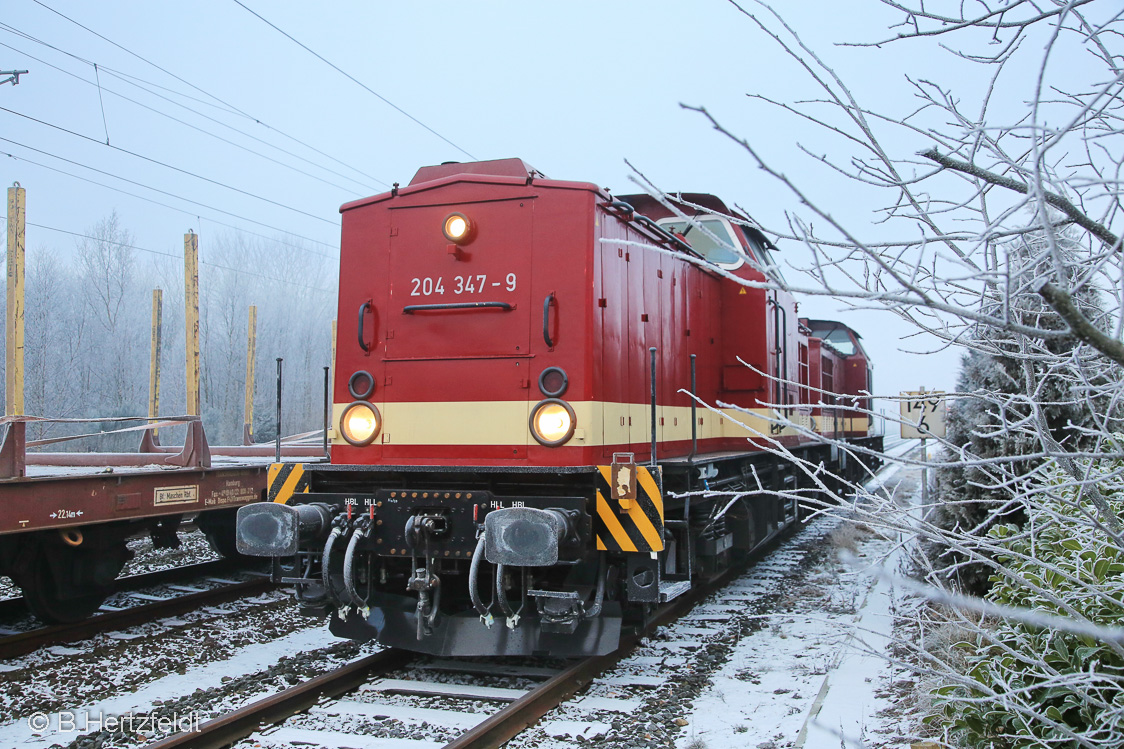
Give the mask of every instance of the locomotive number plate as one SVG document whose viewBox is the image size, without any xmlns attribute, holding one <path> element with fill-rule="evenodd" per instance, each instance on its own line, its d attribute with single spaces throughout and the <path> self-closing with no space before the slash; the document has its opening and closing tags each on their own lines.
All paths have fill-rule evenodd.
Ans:
<svg viewBox="0 0 1124 749">
<path fill-rule="evenodd" d="M 450 293 L 455 296 L 481 294 L 490 291 L 506 290 L 513 293 L 517 287 L 517 275 L 513 272 L 500 277 L 484 274 L 429 277 L 413 277 L 410 281 L 410 296 L 415 297 L 441 296 Z"/>
</svg>

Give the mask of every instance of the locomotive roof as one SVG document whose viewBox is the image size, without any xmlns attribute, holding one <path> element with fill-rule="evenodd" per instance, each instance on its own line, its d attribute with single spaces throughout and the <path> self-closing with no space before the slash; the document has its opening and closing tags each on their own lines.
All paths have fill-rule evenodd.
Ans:
<svg viewBox="0 0 1124 749">
<path fill-rule="evenodd" d="M 474 162 L 450 162 L 420 168 L 407 186 L 399 188 L 397 182 L 391 191 L 377 195 L 348 202 L 340 207 L 341 213 L 367 205 L 391 199 L 398 195 L 422 191 L 459 181 L 503 184 L 531 184 L 532 180 L 536 185 L 557 188 L 587 190 L 598 193 L 608 199 L 609 195 L 592 183 L 554 180 L 547 179 L 545 175 L 518 157 Z"/>
<path fill-rule="evenodd" d="M 821 332 L 825 331 L 842 330 L 849 332 L 854 338 L 857 353 L 861 354 L 869 360 L 861 341 L 861 336 L 858 332 L 842 322 L 831 320 L 800 318 L 800 323 L 812 330 Z"/>
<path fill-rule="evenodd" d="M 755 240 L 768 250 L 780 251 L 755 224 L 756 223 L 742 212 L 728 206 L 717 196 L 706 193 L 675 193 L 666 195 L 667 199 L 679 208 L 682 214 L 697 217 L 709 211 L 719 215 L 729 216 L 742 223 Z M 628 203 L 639 212 L 656 221 L 678 215 L 649 194 L 634 194 L 630 195 L 615 196 L 620 200 Z"/>
<path fill-rule="evenodd" d="M 693 206 L 699 206 L 723 214 L 746 218 L 741 213 L 730 208 L 719 197 L 706 193 L 677 193 L 668 196 L 671 202 L 679 206 L 683 212 L 689 215 L 696 210 Z M 639 212 L 644 214 L 655 220 L 677 215 L 655 198 L 647 194 L 635 194 L 615 196 L 620 200 L 627 202 Z"/>
<path fill-rule="evenodd" d="M 461 163 L 463 162 L 445 162 L 439 165 L 421 167 L 410 182 L 410 186 L 463 174 L 472 174 L 492 176 L 502 176 L 523 178 L 546 177 L 520 158 L 508 158 L 495 160 Z"/>
</svg>

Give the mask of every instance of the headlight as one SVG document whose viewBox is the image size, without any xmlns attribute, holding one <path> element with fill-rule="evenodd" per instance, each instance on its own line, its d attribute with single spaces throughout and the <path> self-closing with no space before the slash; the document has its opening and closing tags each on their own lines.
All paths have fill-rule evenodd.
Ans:
<svg viewBox="0 0 1124 749">
<path fill-rule="evenodd" d="M 349 380 L 348 385 L 349 391 L 353 398 L 360 400 L 369 399 L 375 388 L 374 378 L 366 371 L 361 370 L 354 373 Z"/>
<path fill-rule="evenodd" d="M 459 245 L 468 243 L 473 238 L 475 226 L 465 214 L 458 212 L 454 212 L 446 217 L 443 223 L 443 234 L 449 241 Z"/>
<path fill-rule="evenodd" d="M 530 427 L 532 434 L 540 444 L 550 447 L 560 446 L 566 442 L 573 436 L 576 425 L 576 418 L 572 407 L 564 401 L 556 398 L 548 398 L 537 404 L 532 411 L 530 419 Z"/>
<path fill-rule="evenodd" d="M 341 416 L 340 423 L 341 433 L 346 441 L 355 446 L 364 446 L 370 444 L 381 431 L 381 416 L 374 406 L 365 402 L 357 401 L 346 408 Z"/>
<path fill-rule="evenodd" d="M 545 368 L 540 375 L 538 383 L 541 391 L 548 397 L 557 398 L 563 395 L 568 385 L 568 378 L 566 372 L 559 367 L 552 367 Z"/>
</svg>

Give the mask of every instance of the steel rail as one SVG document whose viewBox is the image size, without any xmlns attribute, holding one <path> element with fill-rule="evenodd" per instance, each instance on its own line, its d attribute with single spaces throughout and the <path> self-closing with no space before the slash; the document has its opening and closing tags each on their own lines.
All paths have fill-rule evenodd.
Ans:
<svg viewBox="0 0 1124 749">
<path fill-rule="evenodd" d="M 622 635 L 619 647 L 609 654 L 585 658 L 540 685 L 446 745 L 445 749 L 472 749 L 501 746 L 632 652 L 650 631 L 682 616 L 707 597 L 745 572 L 749 562 L 736 565 L 708 579 L 673 601 L 657 609 L 642 630 Z M 404 650 L 387 649 L 200 725 L 197 731 L 177 733 L 151 745 L 147 749 L 222 749 L 250 735 L 264 725 L 278 723 L 313 706 L 322 697 L 334 698 L 357 688 L 371 678 L 403 667 L 419 656 Z"/>
<path fill-rule="evenodd" d="M 78 622 L 50 626 L 6 636 L 0 638 L 0 659 L 14 658 L 28 653 L 42 647 L 81 640 L 106 631 L 144 624 L 159 618 L 186 613 L 197 609 L 202 606 L 228 602 L 274 589 L 276 585 L 267 579 L 258 579 L 180 596 L 119 611 L 106 612 Z"/>
<path fill-rule="evenodd" d="M 584 659 L 544 683 L 491 716 L 480 724 L 446 745 L 444 749 L 483 749 L 489 747 L 499 747 L 539 720 L 543 715 L 586 686 L 595 678 L 611 668 L 638 646 L 643 637 L 656 627 L 667 623 L 682 616 L 711 594 L 734 579 L 746 570 L 743 564 L 725 571 L 657 610 L 652 618 L 641 631 L 622 635 L 619 647 L 611 653 Z"/>
<path fill-rule="evenodd" d="M 264 724 L 278 723 L 295 714 L 311 707 L 322 697 L 334 698 L 360 686 L 373 676 L 401 668 L 415 658 L 415 654 L 403 650 L 387 649 L 253 703 L 233 712 L 200 725 L 198 731 L 179 733 L 149 745 L 148 749 L 220 749 L 248 736 Z"/>
</svg>

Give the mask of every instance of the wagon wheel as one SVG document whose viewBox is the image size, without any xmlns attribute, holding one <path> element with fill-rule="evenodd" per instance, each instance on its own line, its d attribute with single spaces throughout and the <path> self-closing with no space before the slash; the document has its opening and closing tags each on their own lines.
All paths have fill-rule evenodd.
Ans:
<svg viewBox="0 0 1124 749">
<path fill-rule="evenodd" d="M 237 551 L 236 544 L 236 509 L 212 511 L 200 514 L 196 520 L 197 527 L 203 532 L 211 549 L 225 559 L 237 560 L 246 558 Z"/>
<path fill-rule="evenodd" d="M 40 550 L 32 562 L 29 578 L 30 584 L 22 586 L 25 600 L 32 613 L 40 620 L 46 623 L 71 623 L 87 618 L 95 612 L 112 592 L 112 586 L 102 586 L 84 585 L 80 594 L 74 594 L 75 582 L 68 574 L 57 570 L 73 570 L 80 556 L 89 556 L 69 547 L 52 547 L 48 553 L 60 556 L 53 565 L 46 559 L 48 551 Z"/>
</svg>

